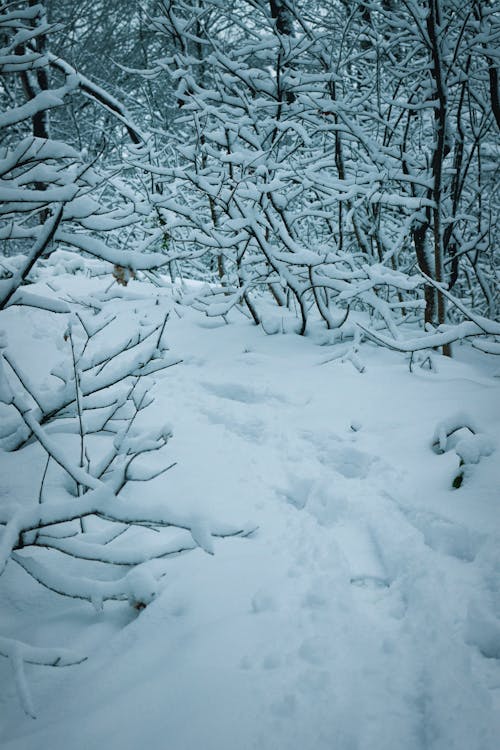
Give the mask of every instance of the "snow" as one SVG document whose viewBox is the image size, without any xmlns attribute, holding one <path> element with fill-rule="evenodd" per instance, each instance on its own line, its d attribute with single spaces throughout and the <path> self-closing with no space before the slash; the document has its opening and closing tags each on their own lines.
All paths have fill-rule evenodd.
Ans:
<svg viewBox="0 0 500 750">
<path fill-rule="evenodd" d="M 157 374 L 148 394 L 155 399 L 123 450 L 132 449 L 149 425 L 157 438 L 174 434 L 162 450 L 177 467 L 150 482 L 135 482 L 116 501 L 97 482 L 95 492 L 71 502 L 101 505 L 116 519 L 141 521 L 138 510 L 159 523 L 179 522 L 185 529 L 134 529 L 103 544 L 104 530 L 97 528 L 78 538 L 55 539 L 36 564 L 54 585 L 69 577 L 82 600 L 63 598 L 40 586 L 12 559 L 1 578 L 0 658 L 0 744 L 4 750 L 49 748 L 135 750 L 139 747 L 217 750 L 497 750 L 500 730 L 500 477 L 497 448 L 500 434 L 500 381 L 493 376 L 494 358 L 460 344 L 452 361 L 435 354 L 437 372 L 412 367 L 404 356 L 366 342 L 355 347 L 362 369 L 353 367 L 344 343 L 296 336 L 280 321 L 277 335 L 268 336 L 232 309 L 226 323 L 173 302 L 171 292 L 131 280 L 124 295 L 104 302 L 110 279 L 60 273 L 57 280 L 66 299 L 100 299 L 102 321 L 116 315 L 117 321 L 100 332 L 96 356 L 116 346 L 117 324 L 123 340 L 133 339 L 136 308 L 153 331 L 172 309 L 165 331 L 170 355 L 183 363 Z M 0 452 L 0 521 L 15 519 L 4 533 L 4 546 L 54 503 L 63 518 L 70 501 L 58 501 L 60 470 L 53 466 L 47 476 L 45 503 L 38 509 L 38 491 L 45 458 L 39 446 L 32 444 L 12 453 Z M 41 383 L 53 367 L 54 340 L 66 329 L 65 315 L 11 306 L 2 315 L 10 352 L 25 368 L 30 359 L 38 363 L 32 378 Z M 45 437 L 66 462 L 73 444 L 67 433 L 51 431 Z M 467 464 L 478 458 L 459 490 L 451 486 L 461 458 Z M 106 567 L 99 560 L 99 549 L 112 561 L 140 567 Z M 50 296 L 42 278 L 29 289 L 41 297 Z M 28 567 L 31 549 L 14 553 Z M 58 652 L 65 669 L 39 665 L 56 662 Z M 77 665 L 68 650 L 89 658 Z M 20 703 L 12 675 L 13 666 L 25 710 Z M 2 421 L 12 407 L 0 403 Z M 71 549 L 84 559 L 75 560 L 64 552 Z M 92 483 L 82 468 L 78 480 Z M 238 538 L 220 538 L 241 528 Z"/>
<path fill-rule="evenodd" d="M 29 117 L 33 117 L 38 112 L 63 105 L 63 96 L 74 87 L 74 82 L 73 85 L 68 85 L 56 90 L 48 91 L 44 91 L 38 94 L 25 104 L 10 110 L 0 115 L 0 127 L 4 128 L 10 125 L 21 122 Z"/>
<path fill-rule="evenodd" d="M 439 447 L 439 452 L 446 452 L 448 445 L 448 438 L 456 432 L 465 427 L 473 434 L 478 433 L 478 427 L 468 414 L 462 411 L 459 411 L 440 421 L 436 427 L 434 433 L 432 440 L 432 444 Z"/>
<path fill-rule="evenodd" d="M 471 435 L 460 440 L 455 447 L 456 452 L 464 464 L 468 464 L 472 463 L 477 464 L 482 456 L 490 456 L 494 451 L 494 444 L 488 436 L 482 435 Z"/>
<path fill-rule="evenodd" d="M 0 402 L 1 402 L 7 405 L 11 404 L 13 400 L 13 393 L 4 371 L 5 367 L 3 358 L 0 354 Z"/>
<path fill-rule="evenodd" d="M 35 295 L 27 291 L 23 288 L 17 288 L 8 305 L 18 305 L 29 306 L 47 310 L 57 313 L 66 313 L 70 312 L 70 308 L 64 301 L 39 295 Z"/>
<path fill-rule="evenodd" d="M 21 648 L 19 647 L 18 643 L 14 641 L 14 646 L 11 650 L 10 659 L 11 663 L 17 690 L 21 703 L 26 714 L 32 718 L 36 718 L 30 692 L 26 680 Z"/>
<path fill-rule="evenodd" d="M 126 581 L 128 588 L 129 602 L 136 607 L 140 605 L 146 606 L 152 602 L 156 595 L 158 586 L 156 581 L 151 572 L 143 567 L 136 567 L 126 576 Z"/>
</svg>

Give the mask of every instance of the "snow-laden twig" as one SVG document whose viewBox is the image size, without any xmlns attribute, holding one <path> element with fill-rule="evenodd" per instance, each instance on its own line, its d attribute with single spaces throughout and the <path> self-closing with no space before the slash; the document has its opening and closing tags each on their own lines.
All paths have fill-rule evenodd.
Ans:
<svg viewBox="0 0 500 750">
<path fill-rule="evenodd" d="M 23 662 L 36 665 L 63 667 L 78 664 L 84 661 L 87 657 L 68 649 L 56 647 L 36 647 L 17 640 L 0 636 L 0 654 L 8 658 L 12 656 L 13 651 L 17 650 L 21 654 Z"/>
<path fill-rule="evenodd" d="M 433 333 L 424 333 L 420 336 L 410 339 L 398 339 L 397 341 L 369 328 L 358 322 L 356 324 L 366 335 L 369 338 L 385 347 L 395 351 L 412 353 L 411 352 L 440 347 L 466 338 L 485 335 L 484 329 L 472 321 L 465 321 L 456 325 L 445 326 L 446 330 Z"/>
<path fill-rule="evenodd" d="M 9 303 L 20 304 L 22 297 L 17 300 L 13 300 L 14 295 L 20 285 L 25 279 L 36 262 L 41 256 L 51 241 L 62 219 L 64 204 L 60 203 L 53 211 L 52 214 L 42 227 L 36 240 L 23 265 L 13 277 L 7 282 L 0 282 L 0 309 L 6 307 Z"/>
<path fill-rule="evenodd" d="M 12 667 L 14 680 L 21 705 L 25 713 L 33 719 L 37 717 L 26 677 L 25 670 L 25 664 L 41 665 L 59 667 L 70 666 L 82 663 L 88 658 L 67 649 L 50 647 L 35 647 L 14 639 L 0 636 L 0 655 L 9 659 Z"/>
<path fill-rule="evenodd" d="M 40 535 L 36 542 L 37 546 L 55 550 L 79 559 L 96 561 L 108 564 L 128 566 L 138 565 L 153 559 L 158 559 L 179 554 L 183 552 L 195 549 L 198 545 L 188 532 L 181 532 L 176 537 L 149 542 L 146 549 L 136 545 L 128 545 L 121 544 L 117 547 L 109 544 L 98 544 L 73 538 L 69 539 L 50 536 Z M 210 525 L 212 536 L 216 538 L 246 537 L 255 532 L 257 527 L 251 523 L 241 526 L 225 525 L 218 523 Z"/>
</svg>

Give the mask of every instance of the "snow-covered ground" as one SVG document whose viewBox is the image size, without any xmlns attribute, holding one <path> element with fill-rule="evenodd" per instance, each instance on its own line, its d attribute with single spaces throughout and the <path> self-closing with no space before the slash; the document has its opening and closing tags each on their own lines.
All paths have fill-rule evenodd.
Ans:
<svg viewBox="0 0 500 750">
<path fill-rule="evenodd" d="M 435 356 L 438 372 L 409 367 L 406 358 L 366 343 L 361 347 L 363 374 L 349 361 L 333 360 L 337 346 L 320 346 L 320 336 L 266 335 L 236 313 L 229 324 L 176 304 L 166 329 L 169 348 L 183 363 L 156 375 L 154 413 L 172 423 L 174 435 L 168 446 L 169 460 L 178 462 L 148 491 L 178 507 L 237 524 L 249 520 L 259 528 L 251 537 L 216 540 L 214 557 L 198 549 L 152 563 L 155 573 L 164 572 L 159 596 L 139 614 L 125 602 L 110 602 L 99 613 L 87 602 L 62 598 L 40 587 L 12 562 L 1 579 L 0 634 L 41 646 L 67 646 L 90 655 L 86 663 L 64 668 L 26 666 L 37 719 L 23 714 L 7 659 L 0 659 L 1 711 L 0 744 L 4 750 L 66 749 L 273 750 L 497 750 L 500 734 L 500 395 L 499 364 L 462 346 L 453 361 Z M 11 308 L 1 322 L 18 357 L 44 375 L 63 325 L 62 315 Z M 437 425 L 464 413 L 486 437 L 493 453 L 468 466 L 462 488 L 451 489 L 460 461 L 453 444 L 441 455 L 431 448 Z M 37 445 L 0 455 L 1 499 L 36 504 L 44 459 Z M 167 293 L 151 291 L 149 301 L 126 298 L 149 293 L 146 286 L 133 281 L 113 309 L 138 309 L 153 321 L 173 305 Z M 110 281 L 70 276 L 57 279 L 64 289 L 80 295 L 104 289 Z"/>
</svg>

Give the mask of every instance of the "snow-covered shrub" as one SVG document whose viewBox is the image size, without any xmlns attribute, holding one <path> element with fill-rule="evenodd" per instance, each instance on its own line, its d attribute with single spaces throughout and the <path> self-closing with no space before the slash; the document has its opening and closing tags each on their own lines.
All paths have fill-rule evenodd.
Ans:
<svg viewBox="0 0 500 750">
<path fill-rule="evenodd" d="M 5 84 L 0 86 L 0 237 L 4 256 L 19 256 L 14 263 L 10 257 L 0 263 L 0 310 L 12 304 L 38 304 L 23 288 L 31 271 L 41 258 L 46 257 L 58 247 L 68 248 L 106 261 L 132 275 L 139 269 L 157 268 L 167 262 L 155 246 L 163 234 L 162 228 L 154 228 L 147 220 L 151 209 L 124 177 L 121 161 L 103 164 L 98 156 L 90 160 L 83 143 L 79 148 L 58 139 L 52 133 L 50 113 L 54 108 L 64 108 L 71 97 L 81 93 L 111 112 L 129 135 L 137 152 L 146 147 L 146 138 L 141 135 L 120 103 L 59 58 L 49 52 L 50 26 L 42 4 L 19 2 L 0 6 L 0 75 Z"/>
<path fill-rule="evenodd" d="M 152 560 L 199 547 L 213 555 L 213 538 L 246 534 L 250 529 L 213 522 L 164 501 L 162 483 L 155 481 L 171 468 L 166 447 L 173 431 L 154 406 L 154 381 L 151 376 L 177 363 L 168 350 L 165 339 L 167 317 L 159 311 L 159 320 L 149 323 L 145 314 L 120 308 L 111 315 L 107 310 L 67 314 L 64 327 L 55 326 L 62 361 L 55 362 L 40 386 L 40 373 L 22 371 L 4 335 L 0 342 L 0 404 L 3 442 L 5 448 L 32 451 L 34 443 L 46 455 L 37 497 L 0 506 L 0 576 L 10 565 L 21 567 L 33 580 L 59 595 L 88 601 L 99 613 L 107 600 L 128 601 L 138 612 L 154 600 L 160 585 L 149 565 Z M 0 636 L 0 653 L 12 660 L 20 694 L 26 711 L 33 714 L 23 672 L 23 662 L 61 666 L 80 662 L 85 656 L 60 649 L 35 648 Z M 96 566 L 114 572 L 95 576 Z"/>
<path fill-rule="evenodd" d="M 479 463 L 481 457 L 486 457 L 492 454 L 495 448 L 494 444 L 490 437 L 481 433 L 475 421 L 464 412 L 460 412 L 439 422 L 436 427 L 432 440 L 432 448 L 436 453 L 441 454 L 453 449 L 459 458 L 459 472 L 453 477 L 452 485 L 454 489 L 459 489 L 462 485 L 464 480 L 472 465 Z"/>
<path fill-rule="evenodd" d="M 166 251 L 172 261 L 193 265 L 219 286 L 199 302 L 207 315 L 225 315 L 235 306 L 272 333 L 277 327 L 266 325 L 264 297 L 297 314 L 300 334 L 316 319 L 335 331 L 355 310 L 365 314 L 361 321 L 364 333 L 382 345 L 408 352 L 441 347 L 449 355 L 452 342 L 472 337 L 478 348 L 499 353 L 498 297 L 495 270 L 498 254 L 494 231 L 497 125 L 500 120 L 495 82 L 487 79 L 496 74 L 488 55 L 497 31 L 492 14 L 478 3 L 467 12 L 451 2 L 419 3 L 332 3 L 327 13 L 310 11 L 310 2 L 222 4 L 216 0 L 174 0 L 160 7 L 152 25 L 162 41 L 162 56 L 145 74 L 148 81 L 177 87 L 169 131 L 158 132 L 157 151 L 132 160 L 133 167 L 147 171 L 155 188 L 148 198 L 162 217 L 170 242 Z"/>
</svg>

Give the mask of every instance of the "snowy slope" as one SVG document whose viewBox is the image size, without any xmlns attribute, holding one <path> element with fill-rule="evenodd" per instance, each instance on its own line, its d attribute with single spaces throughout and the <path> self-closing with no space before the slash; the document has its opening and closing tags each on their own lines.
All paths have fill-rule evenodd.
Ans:
<svg viewBox="0 0 500 750">
<path fill-rule="evenodd" d="M 168 323 L 168 342 L 183 363 L 157 376 L 155 409 L 173 424 L 175 434 L 168 448 L 177 466 L 160 480 L 167 501 L 231 521 L 250 519 L 260 527 L 250 538 L 217 540 L 213 557 L 199 550 L 154 563 L 165 572 L 161 595 L 137 615 L 125 602 L 111 603 L 98 613 L 87 603 L 63 599 L 41 589 L 11 564 L 0 582 L 3 599 L 0 633 L 41 645 L 70 646 L 89 653 L 88 662 L 63 669 L 27 668 L 38 719 L 23 715 L 5 658 L 0 661 L 1 746 L 6 750 L 38 750 L 42 748 L 133 750 L 143 747 L 176 750 L 454 750 L 496 750 L 500 733 L 500 380 L 493 376 L 495 364 L 460 348 L 454 362 L 437 357 L 438 373 L 410 369 L 403 357 L 365 343 L 360 353 L 366 370 L 361 374 L 350 362 L 328 361 L 336 349 L 291 334 L 267 336 L 236 315 L 230 325 L 179 306 Z M 439 456 L 431 447 L 437 424 L 465 411 L 496 448 L 471 467 L 460 490 L 450 488 L 460 461 L 453 449 Z M 36 490 L 43 457 L 33 449 L 31 453 L 1 454 L 2 497 L 29 502 Z M 19 357 L 47 352 L 58 318 L 47 312 L 8 311 L 7 328 L 19 335 Z M 67 277 L 66 288 L 82 294 L 104 286 L 104 281 Z M 141 305 L 153 315 L 155 298 L 114 304 Z M 143 294 L 145 287 L 133 282 L 126 292 Z M 158 306 L 172 305 L 165 295 Z"/>
</svg>

